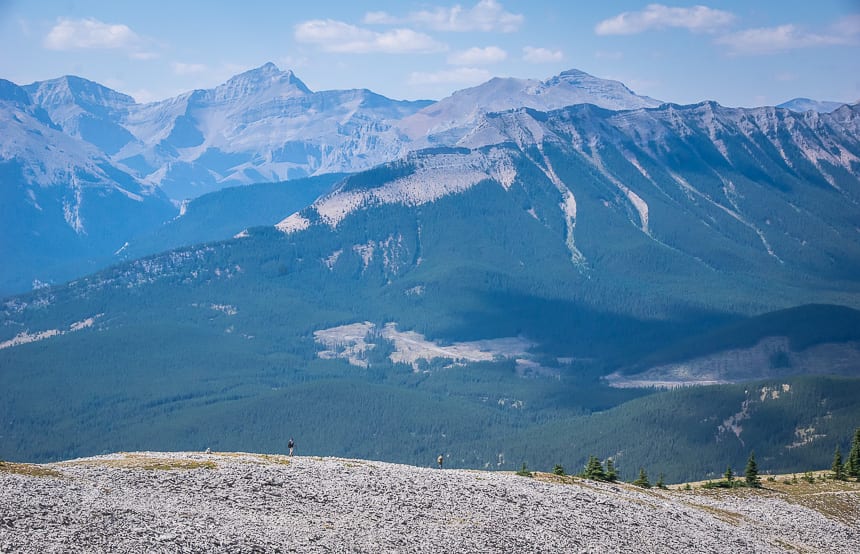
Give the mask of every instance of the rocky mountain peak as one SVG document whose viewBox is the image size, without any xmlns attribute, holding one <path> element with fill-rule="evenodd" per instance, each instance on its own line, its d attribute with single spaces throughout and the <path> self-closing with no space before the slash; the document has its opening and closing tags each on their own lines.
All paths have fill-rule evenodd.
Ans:
<svg viewBox="0 0 860 554">
<path fill-rule="evenodd" d="M 616 80 L 600 78 L 577 69 L 569 69 L 542 82 L 544 89 L 561 88 L 568 96 L 579 94 L 584 102 L 570 102 L 574 103 L 591 103 L 607 109 L 632 109 L 648 107 L 655 107 L 661 104 L 661 101 L 645 96 L 638 95 L 621 82 Z"/>
<path fill-rule="evenodd" d="M 802 97 L 798 97 L 776 106 L 782 108 L 797 112 L 805 112 L 812 111 L 820 113 L 830 113 L 844 105 L 846 103 L 834 101 L 820 101 Z"/>
<path fill-rule="evenodd" d="M 134 100 L 131 96 L 121 93 L 95 82 L 74 75 L 68 75 L 45 81 L 35 82 L 23 88 L 33 96 L 34 102 L 48 109 L 52 107 L 62 107 L 72 105 L 78 105 L 90 109 L 94 108 L 125 109 L 135 104 Z"/>
<path fill-rule="evenodd" d="M 465 130 L 486 113 L 505 111 L 520 108 L 528 108 L 544 111 L 548 111 L 579 104 L 592 104 L 608 110 L 626 110 L 660 106 L 663 102 L 646 96 L 638 95 L 619 82 L 595 77 L 578 69 L 572 69 L 545 80 L 508 78 L 494 78 L 480 85 L 461 90 L 405 119 L 402 125 L 403 131 L 415 141 L 424 138 L 431 144 L 436 144 L 444 134 L 450 134 L 451 130 Z"/>
<path fill-rule="evenodd" d="M 250 96 L 255 96 L 263 92 L 275 91 L 280 97 L 296 97 L 313 93 L 291 70 L 281 71 L 273 62 L 269 62 L 257 68 L 246 71 L 231 78 L 223 84 L 214 89 L 214 97 L 216 101 L 230 101 Z"/>
</svg>

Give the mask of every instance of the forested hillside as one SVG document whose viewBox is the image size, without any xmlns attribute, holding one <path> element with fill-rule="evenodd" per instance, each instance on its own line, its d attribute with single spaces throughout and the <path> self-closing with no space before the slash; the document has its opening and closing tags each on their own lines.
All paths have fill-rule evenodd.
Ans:
<svg viewBox="0 0 860 554">
<path fill-rule="evenodd" d="M 254 227 L 234 239 L 181 248 L 123 263 L 68 284 L 5 300 L 0 328 L 2 458 L 43 460 L 119 450 L 209 447 L 227 450 L 278 450 L 292 434 L 311 452 L 419 462 L 445 451 L 458 466 L 500 467 L 578 465 L 589 455 L 617 457 L 623 473 L 658 462 L 669 479 L 684 479 L 716 471 L 746 455 L 753 441 L 763 463 L 798 469 L 856 426 L 855 380 L 782 378 L 761 383 L 660 393 L 648 388 L 613 389 L 603 379 L 608 373 L 713 332 L 739 343 L 738 333 L 755 338 L 758 326 L 787 333 L 788 339 L 812 344 L 826 335 L 845 342 L 854 335 L 820 323 L 837 315 L 850 325 L 860 304 L 860 244 L 856 239 L 858 168 L 851 160 L 860 147 L 848 130 L 857 108 L 843 107 L 824 119 L 774 109 L 737 110 L 706 104 L 617 112 L 579 105 L 552 112 L 520 110 L 485 116 L 460 146 L 434 148 L 344 179 L 335 190 L 272 227 Z M 832 305 L 799 309 L 803 317 L 761 314 L 811 304 Z M 759 379 L 740 368 L 734 381 Z M 765 385 L 779 395 L 760 399 Z"/>
</svg>

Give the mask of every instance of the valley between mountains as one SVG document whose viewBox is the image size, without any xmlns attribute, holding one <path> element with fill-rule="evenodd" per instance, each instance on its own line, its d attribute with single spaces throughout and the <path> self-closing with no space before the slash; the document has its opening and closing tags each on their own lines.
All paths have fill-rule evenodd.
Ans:
<svg viewBox="0 0 860 554">
<path fill-rule="evenodd" d="M 450 468 L 509 469 L 583 465 L 590 455 L 613 460 L 626 480 L 646 466 L 676 482 L 720 475 L 728 464 L 740 468 L 753 449 L 763 470 L 785 473 L 819 465 L 848 443 L 860 416 L 860 105 L 803 111 L 810 103 L 732 109 L 710 101 L 681 106 L 638 95 L 622 84 L 571 70 L 545 80 L 498 78 L 438 101 L 394 101 L 366 90 L 312 91 L 294 74 L 267 63 L 216 87 L 145 105 L 96 83 L 69 76 L 22 86 L 0 80 L 2 255 L 0 326 L 0 459 L 43 463 L 118 451 L 178 450 L 273 451 L 296 435 L 309 453 L 424 465 L 443 452 Z"/>
</svg>

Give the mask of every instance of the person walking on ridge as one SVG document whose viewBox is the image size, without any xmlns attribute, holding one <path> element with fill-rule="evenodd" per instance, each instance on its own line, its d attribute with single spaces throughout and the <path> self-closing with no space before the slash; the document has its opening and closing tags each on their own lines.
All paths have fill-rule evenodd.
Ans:
<svg viewBox="0 0 860 554">
<path fill-rule="evenodd" d="M 291 457 L 293 456 L 294 442 L 293 438 L 291 437 L 288 442 L 289 456 Z"/>
<path fill-rule="evenodd" d="M 443 461 L 444 459 L 442 454 L 440 454 L 437 459 L 437 462 L 440 469 L 443 467 Z"/>
</svg>

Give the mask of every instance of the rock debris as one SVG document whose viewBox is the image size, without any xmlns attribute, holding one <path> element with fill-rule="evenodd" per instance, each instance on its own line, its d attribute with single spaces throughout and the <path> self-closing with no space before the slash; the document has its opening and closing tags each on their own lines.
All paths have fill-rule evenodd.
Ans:
<svg viewBox="0 0 860 554">
<path fill-rule="evenodd" d="M 422 468 L 372 461 L 234 453 L 163 453 L 143 452 L 108 455 L 30 467 L 49 471 L 0 471 L 0 552 L 177 552 L 181 553 L 328 552 L 386 553 L 423 552 L 519 552 L 528 553 L 669 552 L 758 553 L 781 552 L 860 552 L 859 521 L 846 521 L 771 495 L 726 495 L 679 491 L 645 491 L 629 486 L 579 480 L 563 483 L 520 477 L 510 473 Z"/>
</svg>

